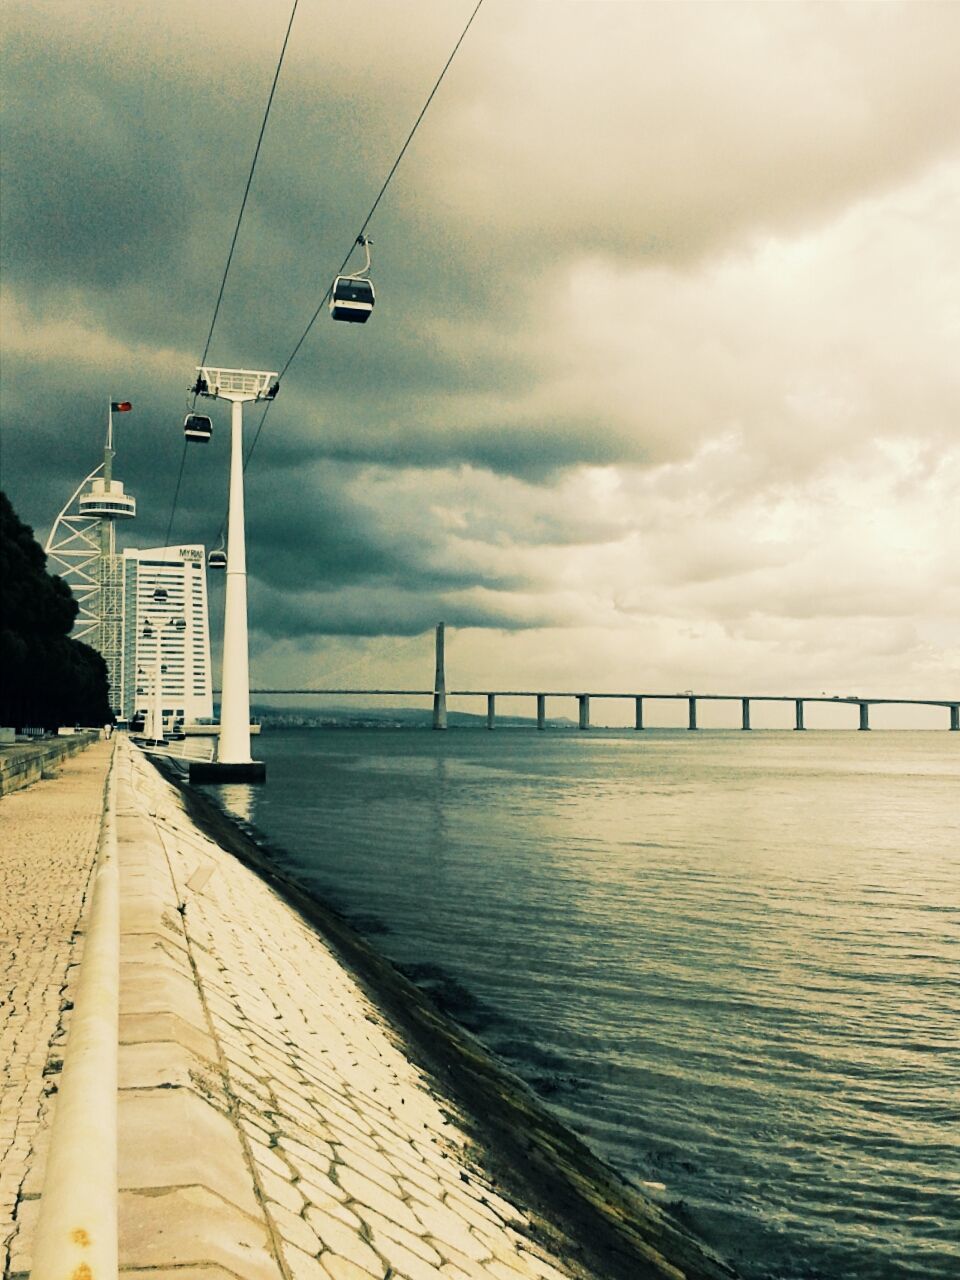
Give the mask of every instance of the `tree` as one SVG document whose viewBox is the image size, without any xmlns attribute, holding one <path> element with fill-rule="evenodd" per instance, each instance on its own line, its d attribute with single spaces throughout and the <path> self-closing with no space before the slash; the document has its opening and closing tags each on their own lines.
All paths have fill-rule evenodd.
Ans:
<svg viewBox="0 0 960 1280">
<path fill-rule="evenodd" d="M 98 652 L 68 636 L 79 609 L 68 585 L 59 577 L 46 572 L 46 555 L 29 527 L 20 520 L 6 495 L 0 490 L 0 723 L 20 728 L 28 725 L 47 728 L 76 723 L 98 725 L 111 721 L 106 663 Z"/>
</svg>

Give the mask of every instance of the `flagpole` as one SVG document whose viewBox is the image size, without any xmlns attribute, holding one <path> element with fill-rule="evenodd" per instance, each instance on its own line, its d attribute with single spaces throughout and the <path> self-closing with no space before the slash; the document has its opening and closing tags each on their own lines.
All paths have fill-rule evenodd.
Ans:
<svg viewBox="0 0 960 1280">
<path fill-rule="evenodd" d="M 112 411 L 112 401 L 108 401 L 108 425 L 107 438 L 104 451 L 104 467 L 103 476 L 108 489 L 112 478 L 113 436 Z"/>
</svg>

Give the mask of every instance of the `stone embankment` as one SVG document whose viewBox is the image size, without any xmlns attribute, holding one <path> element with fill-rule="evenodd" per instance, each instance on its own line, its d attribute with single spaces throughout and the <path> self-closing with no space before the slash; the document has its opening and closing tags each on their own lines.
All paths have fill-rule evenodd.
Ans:
<svg viewBox="0 0 960 1280">
<path fill-rule="evenodd" d="M 121 739 L 115 757 L 116 846 L 120 877 L 120 957 L 118 1149 L 119 1271 L 138 1280 L 168 1275 L 187 1280 L 434 1280 L 638 1280 L 642 1277 L 711 1277 L 731 1274 L 658 1210 L 641 1202 L 469 1042 L 424 1005 L 420 996 L 331 917 L 319 933 L 294 887 L 268 883 L 241 861 L 243 837 L 165 779 L 137 750 Z M 37 1192 L 43 1186 L 41 1118 L 15 1148 L 22 1158 L 10 1178 L 14 1224 L 4 1276 L 16 1280 L 30 1273 Z M 37 1079 L 14 1100 L 41 1112 L 58 1064 L 64 963 L 61 947 L 47 982 L 55 993 L 21 1073 Z M 75 891 L 56 926 L 60 934 L 77 930 L 78 897 L 90 875 L 91 822 L 81 823 L 83 849 L 63 872 Z M 33 864 L 36 878 L 57 855 L 55 839 Z M 65 784 L 65 778 L 4 802 L 21 802 Z M 101 786 L 105 745 L 82 757 L 98 767 Z M 47 923 L 37 920 L 38 948 L 45 953 Z"/>
<path fill-rule="evenodd" d="M 82 751 L 101 737 L 98 730 L 82 730 L 68 736 L 40 739 L 34 742 L 14 743 L 0 745 L 0 796 L 31 786 L 45 775 L 52 775 L 65 760 Z"/>
</svg>

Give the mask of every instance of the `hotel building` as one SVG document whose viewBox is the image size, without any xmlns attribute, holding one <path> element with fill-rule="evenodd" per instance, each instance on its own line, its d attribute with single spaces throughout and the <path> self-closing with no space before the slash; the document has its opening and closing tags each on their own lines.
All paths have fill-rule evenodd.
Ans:
<svg viewBox="0 0 960 1280">
<path fill-rule="evenodd" d="M 164 719 L 168 724 L 181 719 L 188 723 L 213 717 L 212 681 L 204 548 L 201 544 L 147 549 L 124 549 L 123 554 L 123 613 L 122 714 L 130 719 L 145 713 L 152 696 L 157 667 L 158 646 L 162 673 L 160 678 Z"/>
</svg>

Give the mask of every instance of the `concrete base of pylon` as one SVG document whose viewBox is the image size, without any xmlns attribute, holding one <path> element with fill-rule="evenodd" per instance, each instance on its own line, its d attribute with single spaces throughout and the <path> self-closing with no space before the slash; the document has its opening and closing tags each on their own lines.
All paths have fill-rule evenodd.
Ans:
<svg viewBox="0 0 960 1280">
<path fill-rule="evenodd" d="M 266 781 L 266 768 L 263 762 L 252 761 L 244 763 L 234 763 L 214 761 L 191 761 L 189 765 L 189 782 L 194 783 L 231 783 L 235 782 L 262 783 Z"/>
</svg>

